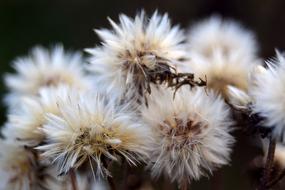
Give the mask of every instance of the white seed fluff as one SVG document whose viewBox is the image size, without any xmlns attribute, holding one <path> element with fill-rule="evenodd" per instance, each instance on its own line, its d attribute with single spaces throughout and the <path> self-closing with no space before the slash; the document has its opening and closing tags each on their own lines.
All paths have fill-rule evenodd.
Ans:
<svg viewBox="0 0 285 190">
<path fill-rule="evenodd" d="M 203 89 L 193 89 L 193 91 L 184 88 L 177 93 L 173 101 L 173 90 L 154 91 L 150 96 L 149 101 L 149 106 L 142 108 L 142 116 L 146 123 L 151 126 L 155 141 L 152 146 L 151 157 L 153 163 L 152 168 L 152 174 L 157 177 L 162 173 L 166 173 L 173 180 L 180 182 L 186 179 L 189 181 L 193 179 L 197 180 L 202 176 L 212 172 L 216 168 L 228 163 L 230 159 L 231 146 L 234 140 L 229 133 L 231 130 L 230 126 L 232 122 L 229 117 L 229 111 L 225 104 L 220 97 L 215 95 L 210 91 L 208 96 Z"/>
<path fill-rule="evenodd" d="M 46 165 L 42 165 L 38 159 L 37 153 L 33 150 L 23 146 L 19 145 L 13 141 L 6 140 L 0 139 L 0 172 L 1 176 L 0 181 L 0 189 L 3 190 L 46 190 L 47 188 L 54 187 L 62 187 L 62 181 L 57 180 L 55 173 L 52 172 L 56 171 L 51 167 L 47 167 Z M 62 190 L 64 188 L 59 188 Z M 52 190 L 56 190 L 55 188 Z"/>
<path fill-rule="evenodd" d="M 265 118 L 263 125 L 273 129 L 273 133 L 275 138 L 280 138 L 285 139 L 285 79 L 285 60 L 283 55 L 278 52 L 277 51 L 277 55 L 276 59 L 268 62 L 267 63 L 268 68 L 259 74 L 255 78 L 255 86 L 252 87 L 250 92 L 254 98 L 255 102 L 253 106 L 253 111 L 261 116 Z"/>
<path fill-rule="evenodd" d="M 36 47 L 32 50 L 30 55 L 26 57 L 22 57 L 15 60 L 13 67 L 15 68 L 16 72 L 15 74 L 7 74 L 5 78 L 5 83 L 8 88 L 10 92 L 6 98 L 7 105 L 17 105 L 19 98 L 24 96 L 37 95 L 39 91 L 42 87 L 54 87 L 62 84 L 71 86 L 80 89 L 88 87 L 88 81 L 84 74 L 83 67 L 84 61 L 83 61 L 80 53 L 76 52 L 66 52 L 60 44 L 51 50 L 46 49 L 42 47 Z"/>
<path fill-rule="evenodd" d="M 240 54 L 244 56 L 256 56 L 258 49 L 254 34 L 236 22 L 231 20 L 224 20 L 217 16 L 212 16 L 190 27 L 187 37 L 188 37 L 188 42 L 190 46 L 190 51 L 194 51 L 206 57 L 211 57 L 215 51 L 220 51 L 226 56 L 227 56 L 234 52 L 237 54 Z"/>
<path fill-rule="evenodd" d="M 63 102 L 58 104 L 61 112 L 60 116 L 52 114 L 47 115 L 48 122 L 44 126 L 43 130 L 48 139 L 47 144 L 37 148 L 43 152 L 42 157 L 53 159 L 57 165 L 59 173 L 65 174 L 71 169 L 80 169 L 80 166 L 87 162 L 90 168 L 96 176 L 111 175 L 103 163 L 108 160 L 115 161 L 119 161 L 122 157 L 129 163 L 134 164 L 145 159 L 148 154 L 148 143 L 150 138 L 150 134 L 148 128 L 141 124 L 135 115 L 127 111 L 127 106 L 120 107 L 116 107 L 112 100 L 108 101 L 100 95 L 82 94 L 79 100 L 67 104 Z"/>
<path fill-rule="evenodd" d="M 10 139 L 15 140 L 24 145 L 31 146 L 37 145 L 42 142 L 45 138 L 45 136 L 41 129 L 46 122 L 46 114 L 51 113 L 57 115 L 61 114 L 58 106 L 58 102 L 64 102 L 68 103 L 72 97 L 75 101 L 80 97 L 76 96 L 78 90 L 65 85 L 61 85 L 57 87 L 42 88 L 39 92 L 39 95 L 35 97 L 28 97 L 22 98 L 22 103 L 21 101 L 19 107 L 15 112 L 15 110 L 8 115 L 8 121 L 3 129 L 3 133 L 5 137 Z"/>
<path fill-rule="evenodd" d="M 191 27 L 187 35 L 188 39 L 188 62 L 184 62 L 179 69 L 184 72 L 193 72 L 196 78 L 200 78 L 205 79 L 206 77 L 208 87 L 222 94 L 224 98 L 228 100 L 228 90 L 227 86 L 230 85 L 247 93 L 249 86 L 251 73 L 254 67 L 260 62 L 257 56 L 257 50 L 258 50 L 254 35 L 236 22 L 228 20 L 223 20 L 217 16 L 213 16 Z"/>
<path fill-rule="evenodd" d="M 104 29 L 96 30 L 96 32 L 102 41 L 102 46 L 100 46 L 86 50 L 92 55 L 90 58 L 90 71 L 96 74 L 98 81 L 98 86 L 102 86 L 111 90 L 111 92 L 117 91 L 121 94 L 128 94 L 133 97 L 140 90 L 142 94 L 144 91 L 143 83 L 148 82 L 149 78 L 149 71 L 157 70 L 164 71 L 164 69 L 159 65 L 162 63 L 174 68 L 179 62 L 180 59 L 184 58 L 186 53 L 184 44 L 185 36 L 178 26 L 171 27 L 171 23 L 166 13 L 163 17 L 155 12 L 149 19 L 143 12 L 137 15 L 134 19 L 122 14 L 119 18 L 119 25 L 110 19 L 109 20 L 112 26 L 112 30 Z"/>
</svg>

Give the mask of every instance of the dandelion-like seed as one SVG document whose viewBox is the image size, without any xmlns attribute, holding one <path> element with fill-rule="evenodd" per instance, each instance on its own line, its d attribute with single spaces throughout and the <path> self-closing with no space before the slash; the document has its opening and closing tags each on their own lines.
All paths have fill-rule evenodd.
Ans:
<svg viewBox="0 0 285 190">
<path fill-rule="evenodd" d="M 61 111 L 61 115 L 47 114 L 47 123 L 43 129 L 48 139 L 47 144 L 37 148 L 43 152 L 42 157 L 50 158 L 57 163 L 58 169 L 60 174 L 65 174 L 72 169 L 80 169 L 80 166 L 88 164 L 93 172 L 96 176 L 105 176 L 110 174 L 105 163 L 109 161 L 120 161 L 120 158 L 125 159 L 128 163 L 135 164 L 144 160 L 147 156 L 148 144 L 150 137 L 149 130 L 143 125 L 142 125 L 134 114 L 127 111 L 127 107 L 116 107 L 112 100 L 108 101 L 99 95 L 82 94 L 80 100 L 68 103 L 59 103 L 59 108 Z"/>
<path fill-rule="evenodd" d="M 227 101 L 229 98 L 229 94 L 228 87 L 229 85 L 247 93 L 249 87 L 250 75 L 253 69 L 259 62 L 257 58 L 257 44 L 253 34 L 245 29 L 237 23 L 227 20 L 222 20 L 221 18 L 214 16 L 199 23 L 190 28 L 188 35 L 188 39 L 189 51 L 188 55 L 190 62 L 182 64 L 180 69 L 184 72 L 193 72 L 197 78 L 207 78 L 207 87 L 213 89 L 221 94 Z"/>
<path fill-rule="evenodd" d="M 60 182 L 55 179 L 51 174 L 51 170 L 42 165 L 38 161 L 37 154 L 35 151 L 25 147 L 17 145 L 15 142 L 2 140 L 0 142 L 0 171 L 1 175 L 0 184 L 0 189 L 11 190 L 46 190 L 51 185 L 54 187 L 59 186 Z"/>
<path fill-rule="evenodd" d="M 268 69 L 264 70 L 260 74 L 256 75 L 255 80 L 255 85 L 251 88 L 250 92 L 254 98 L 253 111 L 258 114 L 265 119 L 263 123 L 262 122 L 263 126 L 273 129 L 273 134 L 275 138 L 280 138 L 284 140 L 285 136 L 285 115 L 284 117 L 285 109 L 285 75 L 284 77 L 285 69 L 285 61 L 284 57 L 281 53 L 277 52 L 277 56 L 275 60 L 267 62 Z"/>
<path fill-rule="evenodd" d="M 176 73 L 176 65 L 180 63 L 185 57 L 185 47 L 184 42 L 185 38 L 183 33 L 178 26 L 171 27 L 170 21 L 166 13 L 163 17 L 155 12 L 149 20 L 145 15 L 143 11 L 142 13 L 137 15 L 134 19 L 130 18 L 125 15 L 119 15 L 120 25 L 109 19 L 113 30 L 101 29 L 96 31 L 102 41 L 102 46 L 86 50 L 92 55 L 90 59 L 90 70 L 98 75 L 98 82 L 100 85 L 104 84 L 107 88 L 119 90 L 124 95 L 130 95 L 131 98 L 138 98 L 136 96 L 142 96 L 146 92 L 151 93 L 150 83 L 161 83 L 166 82 L 171 86 L 177 76 Z M 188 78 L 189 81 L 193 81 L 193 78 Z"/>
<path fill-rule="evenodd" d="M 11 112 L 8 116 L 8 121 L 3 129 L 3 133 L 5 137 L 18 141 L 18 143 L 28 146 L 34 146 L 39 144 L 43 142 L 46 137 L 41 129 L 46 122 L 46 114 L 51 113 L 57 115 L 61 113 L 58 107 L 58 102 L 68 102 L 72 98 L 77 99 L 76 95 L 70 96 L 70 94 L 74 94 L 78 90 L 64 85 L 59 85 L 61 86 L 48 88 L 43 88 L 39 91 L 39 95 L 35 97 L 28 97 L 22 98 L 22 102 L 20 104 L 18 109 Z"/>
<path fill-rule="evenodd" d="M 16 74 L 8 74 L 5 78 L 5 82 L 10 92 L 6 98 L 6 103 L 9 105 L 17 105 L 18 99 L 24 96 L 38 95 L 39 90 L 43 87 L 55 87 L 62 84 L 74 87 L 79 89 L 83 89 L 88 87 L 88 80 L 87 80 L 83 70 L 83 61 L 80 53 L 76 52 L 65 52 L 62 46 L 59 45 L 50 51 L 41 47 L 37 47 L 32 50 L 30 55 L 26 57 L 18 58 L 14 63 L 14 67 L 16 71 Z"/>
<path fill-rule="evenodd" d="M 211 57 L 217 51 L 221 51 L 224 56 L 228 56 L 233 53 L 240 54 L 248 56 L 256 56 L 257 50 L 258 50 L 257 45 L 254 34 L 250 31 L 241 26 L 239 23 L 229 20 L 224 20 L 217 16 L 212 16 L 190 27 L 187 37 L 190 47 L 190 51 L 194 51 L 206 57 Z"/>
<path fill-rule="evenodd" d="M 208 96 L 203 89 L 194 89 L 191 91 L 182 88 L 173 99 L 173 90 L 154 91 L 149 99 L 149 106 L 142 109 L 142 115 L 146 123 L 151 126 L 155 141 L 152 147 L 151 154 L 151 158 L 153 162 L 152 169 L 152 174 L 157 177 L 162 173 L 166 173 L 173 181 L 176 180 L 181 183 L 185 180 L 189 182 L 193 179 L 197 180 L 202 176 L 212 172 L 216 168 L 228 163 L 232 145 L 234 140 L 230 133 L 229 135 L 231 122 L 229 118 L 229 111 L 219 96 L 216 96 L 210 91 Z"/>
</svg>

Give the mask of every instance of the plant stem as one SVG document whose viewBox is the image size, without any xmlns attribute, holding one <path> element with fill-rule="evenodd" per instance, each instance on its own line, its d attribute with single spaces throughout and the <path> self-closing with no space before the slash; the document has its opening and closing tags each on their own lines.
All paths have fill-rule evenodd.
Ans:
<svg viewBox="0 0 285 190">
<path fill-rule="evenodd" d="M 273 179 L 270 183 L 267 184 L 267 187 L 268 189 L 272 187 L 278 183 L 285 175 L 285 169 L 283 169 L 279 174 L 278 176 L 277 174 L 277 177 Z"/>
<path fill-rule="evenodd" d="M 267 157 L 263 173 L 263 176 L 262 176 L 260 185 L 258 189 L 261 190 L 266 190 L 268 186 L 266 185 L 269 183 L 273 166 L 274 162 L 274 157 L 276 145 L 276 143 L 275 138 L 274 140 L 271 134 L 269 136 L 269 144 L 268 148 Z"/>
<path fill-rule="evenodd" d="M 75 169 L 71 169 L 69 172 L 70 178 L 71 180 L 72 190 L 77 190 L 77 181 L 76 176 L 74 170 Z"/>
<path fill-rule="evenodd" d="M 112 177 L 113 176 L 108 175 L 107 178 L 107 180 L 111 190 L 116 190 L 116 186 L 114 181 Z M 112 162 L 107 162 L 106 159 L 103 158 L 102 161 L 104 167 L 109 171 L 110 171 L 110 169 Z"/>
<path fill-rule="evenodd" d="M 125 158 L 122 162 L 122 166 L 124 171 L 123 176 L 123 181 L 122 185 L 123 189 L 127 190 L 128 188 L 128 182 L 129 172 L 129 168 L 127 162 L 126 163 Z"/>
<path fill-rule="evenodd" d="M 182 180 L 181 184 L 179 185 L 181 185 L 180 189 L 183 190 L 188 190 L 188 182 L 185 178 L 184 180 Z"/>
<path fill-rule="evenodd" d="M 108 182 L 111 190 L 116 190 L 116 188 L 113 178 L 110 176 L 108 176 L 107 179 Z"/>
</svg>

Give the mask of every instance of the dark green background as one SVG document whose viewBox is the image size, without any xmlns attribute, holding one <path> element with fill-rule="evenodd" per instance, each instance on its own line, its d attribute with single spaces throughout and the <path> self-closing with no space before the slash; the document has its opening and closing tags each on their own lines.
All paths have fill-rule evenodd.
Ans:
<svg viewBox="0 0 285 190">
<path fill-rule="evenodd" d="M 40 45 L 48 46 L 60 42 L 64 44 L 67 48 L 76 50 L 92 46 L 99 41 L 91 29 L 102 27 L 108 27 L 107 15 L 116 20 L 118 14 L 122 12 L 128 15 L 133 16 L 135 12 L 144 8 L 149 14 L 157 9 L 161 12 L 168 12 L 174 23 L 179 23 L 184 26 L 215 13 L 241 21 L 245 26 L 256 32 L 260 47 L 260 57 L 266 58 L 274 55 L 274 48 L 285 49 L 285 1 L 259 0 L 246 1 L 236 0 L 231 1 L 227 0 L 197 0 L 193 1 L 185 0 L 125 0 L 115 1 L 105 0 L 101 1 L 95 0 L 5 0 L 0 0 L 0 69 L 1 75 L 8 71 L 12 71 L 10 64 L 13 59 L 18 56 L 25 55 L 33 45 Z M 257 151 L 252 144 L 250 138 L 245 137 L 241 137 L 241 133 L 237 132 L 238 139 L 242 139 L 237 144 L 233 158 L 232 166 L 225 167 L 217 175 L 209 181 L 205 178 L 199 182 L 193 184 L 193 189 L 230 189 L 234 190 L 249 189 L 255 189 L 250 185 L 247 171 L 248 162 Z M 2 105 L 0 118 L 2 123 L 5 121 L 5 110 Z M 1 81 L 0 90 L 0 94 L 3 95 L 5 89 Z"/>
</svg>

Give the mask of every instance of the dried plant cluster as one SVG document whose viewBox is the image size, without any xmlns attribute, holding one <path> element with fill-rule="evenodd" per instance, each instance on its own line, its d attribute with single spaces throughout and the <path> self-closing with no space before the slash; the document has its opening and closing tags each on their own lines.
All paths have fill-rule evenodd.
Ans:
<svg viewBox="0 0 285 190">
<path fill-rule="evenodd" d="M 0 141 L 0 190 L 69 190 L 128 189 L 127 185 L 128 172 L 134 168 L 140 168 L 140 173 L 150 177 L 142 177 L 140 189 L 152 189 L 149 181 L 164 178 L 184 190 L 189 188 L 192 181 L 197 180 L 204 176 L 210 177 L 214 171 L 230 163 L 235 140 L 232 132 L 241 128 L 245 131 L 253 128 L 255 138 L 260 139 L 260 146 L 264 151 L 261 164 L 263 171 L 258 183 L 257 189 L 269 189 L 280 181 L 285 174 L 285 148 L 282 144 L 285 136 L 285 58 L 279 51 L 276 58 L 264 63 L 258 56 L 258 49 L 254 34 L 235 22 L 214 16 L 184 30 L 171 24 L 167 14 L 161 15 L 156 12 L 149 17 L 142 11 L 133 18 L 121 14 L 117 23 L 109 18 L 111 28 L 94 30 L 102 42 L 95 47 L 84 50 L 90 55 L 86 58 L 78 52 L 66 51 L 60 44 L 50 50 L 40 47 L 34 48 L 28 56 L 19 58 L 14 61 L 13 66 L 16 72 L 5 76 L 5 83 L 9 91 L 4 100 L 8 109 L 7 120 L 2 129 L 2 137 Z M 242 126 L 237 126 L 238 116 L 248 119 Z M 117 183 L 114 179 L 119 174 L 124 182 Z M 262 134 L 263 140 L 259 132 L 267 130 L 266 135 Z M 273 175 L 272 168 L 277 171 Z"/>
</svg>

